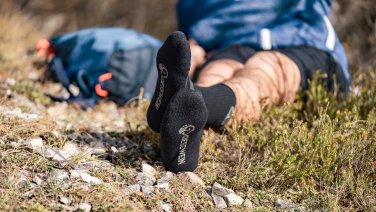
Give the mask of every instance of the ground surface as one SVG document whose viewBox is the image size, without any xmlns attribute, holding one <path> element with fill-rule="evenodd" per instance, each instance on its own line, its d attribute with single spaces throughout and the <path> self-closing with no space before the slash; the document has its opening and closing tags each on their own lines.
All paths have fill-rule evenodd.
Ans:
<svg viewBox="0 0 376 212">
<path fill-rule="evenodd" d="M 83 111 L 71 104 L 50 102 L 42 93 L 65 94 L 60 85 L 43 79 L 43 63 L 32 54 L 27 53 L 28 48 L 33 46 L 36 41 L 44 36 L 39 34 L 30 27 L 20 23 L 17 18 L 1 18 L 0 25 L 4 28 L 0 32 L 0 141 L 0 210 L 48 211 L 53 210 L 78 210 L 79 204 L 88 203 L 92 211 L 151 210 L 163 210 L 161 201 L 170 205 L 173 211 L 220 211 L 205 188 L 189 181 L 189 177 L 174 176 L 169 182 L 169 190 L 156 188 L 150 196 L 146 192 L 134 193 L 129 191 L 129 185 L 143 184 L 138 177 L 144 171 L 140 166 L 144 162 L 153 165 L 157 170 L 151 174 L 157 179 L 163 179 L 166 174 L 158 164 L 160 159 L 158 147 L 159 137 L 147 127 L 145 115 L 149 102 L 143 99 L 138 106 L 133 105 L 118 107 L 112 102 L 102 102 L 93 109 Z M 265 109 L 260 121 L 247 124 L 233 122 L 233 126 L 219 133 L 209 129 L 205 135 L 201 147 L 199 168 L 195 172 L 207 187 L 218 183 L 232 190 L 243 199 L 249 199 L 254 207 L 250 208 L 244 205 L 228 207 L 224 210 L 243 211 L 276 211 L 275 202 L 279 199 L 304 207 L 306 211 L 376 211 L 375 162 L 376 142 L 375 138 L 376 122 L 375 108 L 376 104 L 375 70 L 368 70 L 352 70 L 351 94 L 345 99 L 332 93 L 328 93 L 319 82 L 319 74 L 311 83 L 311 89 L 300 95 L 296 102 Z M 51 158 L 44 154 L 21 145 L 30 139 L 41 139 L 42 144 L 61 152 L 73 143 L 78 154 L 69 159 L 71 164 L 58 158 Z M 95 149 L 100 142 L 105 152 L 84 154 L 88 148 Z M 83 174 L 73 178 L 75 169 L 88 173 L 92 180 L 85 181 Z M 62 178 L 52 180 L 46 179 L 53 174 L 55 170 L 62 170 L 57 175 Z M 36 176 L 40 177 L 43 182 L 38 185 Z M 69 182 L 64 180 L 69 175 Z"/>
</svg>

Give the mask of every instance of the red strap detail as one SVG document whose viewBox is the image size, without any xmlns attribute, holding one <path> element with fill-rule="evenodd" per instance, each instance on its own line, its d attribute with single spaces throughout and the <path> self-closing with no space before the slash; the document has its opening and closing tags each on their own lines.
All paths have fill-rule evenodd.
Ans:
<svg viewBox="0 0 376 212">
<path fill-rule="evenodd" d="M 38 50 L 43 49 L 48 49 L 50 46 L 49 40 L 48 42 L 46 39 L 42 39 L 40 40 L 39 40 L 36 46 L 36 47 Z"/>
<path fill-rule="evenodd" d="M 108 96 L 108 91 L 104 90 L 102 90 L 100 85 L 98 84 L 96 84 L 95 89 L 96 92 L 99 96 L 104 97 Z"/>
<path fill-rule="evenodd" d="M 103 82 L 104 81 L 112 78 L 112 73 L 108 73 L 101 75 L 99 78 L 99 82 Z"/>
</svg>

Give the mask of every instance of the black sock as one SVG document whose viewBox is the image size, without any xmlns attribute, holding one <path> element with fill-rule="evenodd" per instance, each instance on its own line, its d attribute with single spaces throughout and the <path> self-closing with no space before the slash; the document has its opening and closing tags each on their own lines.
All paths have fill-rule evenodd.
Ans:
<svg viewBox="0 0 376 212">
<path fill-rule="evenodd" d="M 206 107 L 208 111 L 208 118 L 206 126 L 214 128 L 221 127 L 225 125 L 229 121 L 231 117 L 231 112 L 234 111 L 236 103 L 236 98 L 234 93 L 231 88 L 224 84 L 219 84 L 209 87 L 201 87 L 194 84 L 189 80 L 189 87 L 201 93 L 204 99 Z"/>
<path fill-rule="evenodd" d="M 160 133 L 160 146 L 163 165 L 166 171 L 171 171 L 175 173 L 182 172 L 192 172 L 197 168 L 198 164 L 199 152 L 203 131 L 207 118 L 208 113 L 202 95 L 198 92 L 184 88 L 176 92 L 174 96 L 171 99 L 166 109 L 162 122 Z"/>
<path fill-rule="evenodd" d="M 165 42 L 159 50 L 157 56 L 157 64 L 159 72 L 155 92 L 147 112 L 147 120 L 149 125 L 152 130 L 159 133 L 163 116 L 169 102 L 173 95 L 180 89 L 185 87 L 186 82 L 190 68 L 191 56 L 190 47 L 185 35 L 181 32 L 177 31 L 169 35 Z"/>
</svg>

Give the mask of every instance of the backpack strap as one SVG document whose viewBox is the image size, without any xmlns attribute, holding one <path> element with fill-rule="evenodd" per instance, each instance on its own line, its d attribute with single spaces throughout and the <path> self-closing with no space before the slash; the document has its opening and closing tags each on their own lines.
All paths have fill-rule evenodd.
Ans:
<svg viewBox="0 0 376 212">
<path fill-rule="evenodd" d="M 54 72 L 58 80 L 66 89 L 70 95 L 70 97 L 69 98 L 59 97 L 53 96 L 45 93 L 45 95 L 49 97 L 53 100 L 59 102 L 66 101 L 69 103 L 77 103 L 82 109 L 86 109 L 90 107 L 94 107 L 96 103 L 96 98 L 92 95 L 86 95 L 80 91 L 80 93 L 76 96 L 69 90 L 70 81 L 67 75 L 63 65 L 61 57 L 57 56 L 55 56 L 52 60 L 50 64 L 50 70 Z"/>
</svg>

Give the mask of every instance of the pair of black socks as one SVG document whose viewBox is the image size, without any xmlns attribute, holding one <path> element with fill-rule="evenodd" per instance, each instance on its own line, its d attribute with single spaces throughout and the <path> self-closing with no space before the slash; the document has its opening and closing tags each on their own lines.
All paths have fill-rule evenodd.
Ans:
<svg viewBox="0 0 376 212">
<path fill-rule="evenodd" d="M 185 35 L 181 32 L 173 32 L 166 40 L 160 49 L 157 55 L 157 66 L 159 73 L 155 92 L 147 112 L 147 120 L 149 125 L 152 130 L 161 134 L 160 146 L 163 165 L 166 171 L 171 171 L 175 173 L 189 171 L 193 171 L 198 167 L 199 150 L 204 126 L 215 127 L 220 127 L 226 124 L 230 118 L 231 112 L 235 108 L 236 100 L 233 91 L 227 86 L 223 84 L 215 85 L 211 87 L 200 87 L 192 83 L 188 77 L 188 73 L 190 69 L 191 56 L 190 47 Z"/>
</svg>

